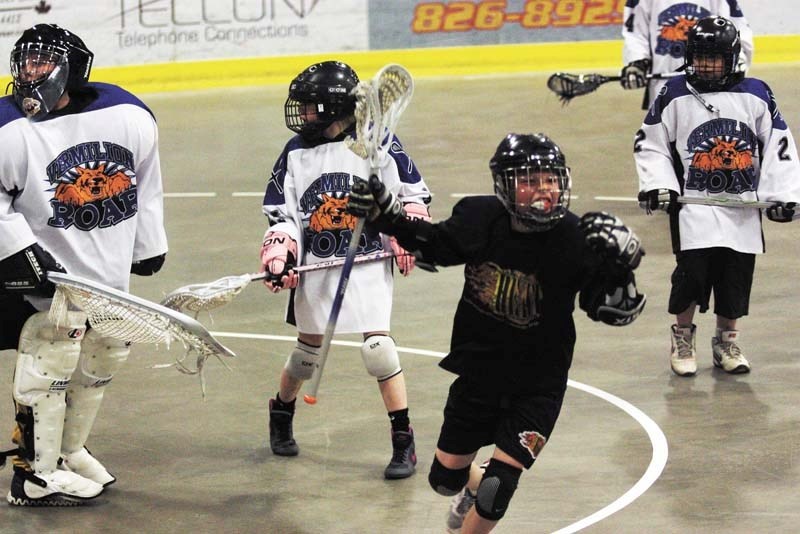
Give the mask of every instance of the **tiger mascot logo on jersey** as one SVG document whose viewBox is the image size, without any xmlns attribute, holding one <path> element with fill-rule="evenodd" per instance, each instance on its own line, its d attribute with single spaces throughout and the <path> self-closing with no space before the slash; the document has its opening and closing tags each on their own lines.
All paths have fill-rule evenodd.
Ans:
<svg viewBox="0 0 800 534">
<path fill-rule="evenodd" d="M 656 40 L 655 54 L 662 56 L 668 56 L 679 59 L 685 56 L 688 34 L 689 30 L 695 25 L 697 21 L 711 14 L 709 10 L 691 3 L 680 3 L 671 6 L 659 14 L 657 18 L 660 30 Z"/>
<path fill-rule="evenodd" d="M 521 446 L 528 450 L 534 460 L 536 459 L 545 445 L 547 440 L 543 435 L 535 431 L 525 431 L 518 434 Z"/>
<path fill-rule="evenodd" d="M 706 191 L 711 194 L 725 193 L 737 195 L 746 192 L 756 191 L 758 184 L 758 176 L 754 163 L 758 153 L 758 138 L 747 124 L 732 119 L 718 118 L 704 123 L 695 128 L 687 138 L 688 166 L 685 185 L 686 190 Z"/>
<path fill-rule="evenodd" d="M 349 199 L 341 198 L 336 198 L 327 194 L 322 194 L 322 204 L 312 213 L 309 223 L 309 227 L 316 232 L 321 232 L 325 230 L 341 230 L 348 229 L 352 230 L 355 228 L 356 218 L 345 211 Z"/>
<path fill-rule="evenodd" d="M 720 138 L 715 138 L 713 146 L 706 152 L 696 152 L 692 160 L 691 166 L 706 171 L 711 171 L 719 169 L 726 170 L 740 170 L 748 168 L 752 166 L 752 150 L 740 150 L 737 148 L 738 142 L 734 140 L 730 141 L 726 141 Z"/>
<path fill-rule="evenodd" d="M 346 212 L 351 185 L 355 177 L 343 172 L 325 173 L 308 185 L 304 193 L 298 200 L 299 209 L 308 222 L 304 232 L 305 251 L 318 258 L 345 257 L 358 218 Z M 379 233 L 366 227 L 359 240 L 358 254 L 366 254 L 383 250 L 383 243 Z"/>
<path fill-rule="evenodd" d="M 88 202 L 100 201 L 118 195 L 132 186 L 131 179 L 119 170 L 111 175 L 106 174 L 105 163 L 94 169 L 79 167 L 74 170 L 78 176 L 73 183 L 63 183 L 58 185 L 54 195 L 54 199 L 63 203 L 81 207 Z"/>
<path fill-rule="evenodd" d="M 105 141 L 91 141 L 78 144 L 64 150 L 47 165 L 46 170 L 53 197 L 50 203 L 52 213 L 47 223 L 50 227 L 66 229 L 72 227 L 85 231 L 114 226 L 135 216 L 138 211 L 137 179 L 133 152 L 121 145 Z"/>
</svg>

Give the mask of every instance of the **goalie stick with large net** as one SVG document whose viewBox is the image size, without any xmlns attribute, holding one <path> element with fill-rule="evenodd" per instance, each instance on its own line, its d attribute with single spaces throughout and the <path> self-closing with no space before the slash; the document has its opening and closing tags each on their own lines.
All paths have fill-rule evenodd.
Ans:
<svg viewBox="0 0 800 534">
<path fill-rule="evenodd" d="M 217 357 L 225 365 L 223 357 L 235 357 L 234 353 L 215 339 L 202 324 L 180 312 L 85 278 L 58 272 L 47 272 L 48 280 L 55 284 L 56 290 L 49 313 L 49 321 L 57 325 L 66 323 L 66 314 L 72 306 L 85 312 L 92 328 L 102 335 L 131 343 L 147 343 L 169 345 L 174 340 L 180 341 L 187 349 L 186 355 L 171 365 L 186 374 L 199 374 L 202 392 L 205 397 L 205 380 L 203 372 L 205 361 L 212 356 Z M 196 365 L 193 369 L 182 362 L 191 351 L 197 354 Z"/>
</svg>

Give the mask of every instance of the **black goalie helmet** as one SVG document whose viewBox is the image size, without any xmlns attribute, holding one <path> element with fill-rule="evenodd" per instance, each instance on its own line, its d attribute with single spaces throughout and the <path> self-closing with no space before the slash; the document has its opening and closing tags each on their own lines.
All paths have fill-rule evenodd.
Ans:
<svg viewBox="0 0 800 534">
<path fill-rule="evenodd" d="M 337 61 L 326 61 L 309 66 L 290 83 L 288 98 L 285 104 L 285 121 L 288 128 L 308 139 L 317 139 L 333 122 L 352 116 L 355 110 L 356 99 L 352 91 L 360 83 L 356 72 L 347 64 Z"/>
<path fill-rule="evenodd" d="M 736 71 L 741 48 L 741 42 L 739 32 L 733 23 L 725 17 L 705 17 L 700 20 L 688 31 L 685 59 L 687 79 L 691 85 L 701 90 L 719 91 L 727 89 L 742 79 L 743 73 Z"/>
<path fill-rule="evenodd" d="M 563 151 L 545 134 L 512 134 L 507 135 L 500 143 L 489 165 L 493 176 L 495 193 L 513 218 L 525 227 L 534 231 L 543 231 L 552 228 L 566 215 L 569 206 L 571 186 L 570 174 Z"/>
<path fill-rule="evenodd" d="M 15 44 L 10 56 L 10 68 L 13 79 L 13 91 L 16 103 L 29 118 L 41 118 L 47 115 L 65 92 L 85 85 L 88 80 L 94 55 L 78 36 L 54 24 L 38 24 L 24 31 Z"/>
</svg>

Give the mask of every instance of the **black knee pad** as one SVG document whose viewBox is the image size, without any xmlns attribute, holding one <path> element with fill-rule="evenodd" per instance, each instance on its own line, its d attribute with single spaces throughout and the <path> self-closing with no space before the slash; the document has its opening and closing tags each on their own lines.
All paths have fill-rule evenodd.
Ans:
<svg viewBox="0 0 800 534">
<path fill-rule="evenodd" d="M 446 496 L 453 496 L 459 493 L 469 480 L 470 469 L 469 465 L 462 469 L 449 469 L 442 465 L 435 456 L 431 466 L 428 478 L 429 483 L 436 493 Z"/>
<path fill-rule="evenodd" d="M 477 491 L 477 497 L 475 505 L 477 514 L 486 520 L 497 521 L 504 516 L 513 495 L 517 487 L 522 470 L 492 458 L 489 463 L 483 476 Z"/>
</svg>

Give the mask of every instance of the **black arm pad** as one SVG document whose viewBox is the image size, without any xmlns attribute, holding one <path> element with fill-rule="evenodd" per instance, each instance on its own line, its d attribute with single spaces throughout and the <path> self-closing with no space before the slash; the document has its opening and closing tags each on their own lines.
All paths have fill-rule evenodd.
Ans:
<svg viewBox="0 0 800 534">
<path fill-rule="evenodd" d="M 131 266 L 130 273 L 141 276 L 150 276 L 158 272 L 162 267 L 165 261 L 166 254 L 161 255 L 134 262 Z"/>
</svg>

